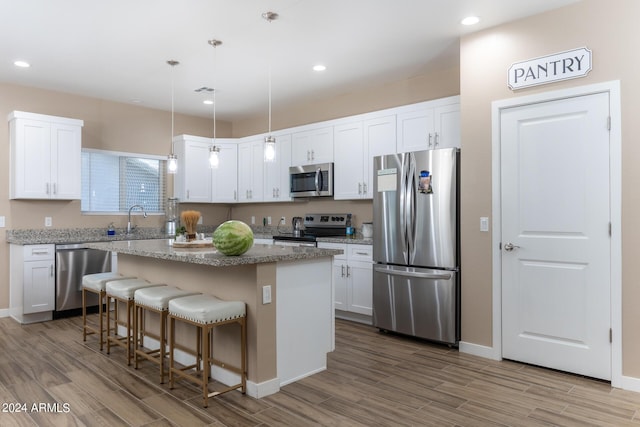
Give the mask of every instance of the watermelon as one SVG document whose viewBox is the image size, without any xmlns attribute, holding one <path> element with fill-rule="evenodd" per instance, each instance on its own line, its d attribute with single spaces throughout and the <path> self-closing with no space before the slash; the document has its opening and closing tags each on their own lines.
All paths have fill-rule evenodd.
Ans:
<svg viewBox="0 0 640 427">
<path fill-rule="evenodd" d="M 241 255 L 248 251 L 253 245 L 253 232 L 247 224 L 241 221 L 235 220 L 230 220 L 223 223 L 217 227 L 213 234 L 213 243 L 217 250 L 225 255 L 232 256 L 236 256 Z"/>
</svg>

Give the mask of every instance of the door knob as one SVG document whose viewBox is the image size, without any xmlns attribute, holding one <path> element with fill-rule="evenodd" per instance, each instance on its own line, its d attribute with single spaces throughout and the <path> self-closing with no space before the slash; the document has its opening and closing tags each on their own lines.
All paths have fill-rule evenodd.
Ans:
<svg viewBox="0 0 640 427">
<path fill-rule="evenodd" d="M 520 248 L 520 246 L 515 245 L 511 243 L 506 243 L 504 246 L 505 251 L 512 251 L 517 248 Z"/>
</svg>

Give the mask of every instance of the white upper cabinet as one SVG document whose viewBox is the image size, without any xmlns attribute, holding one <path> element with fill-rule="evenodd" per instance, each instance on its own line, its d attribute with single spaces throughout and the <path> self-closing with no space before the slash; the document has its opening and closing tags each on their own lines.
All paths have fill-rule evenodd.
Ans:
<svg viewBox="0 0 640 427">
<path fill-rule="evenodd" d="M 364 144 L 363 122 L 359 119 L 358 121 L 341 125 L 334 126 L 334 151 L 335 155 L 334 168 L 334 199 L 338 200 L 345 199 L 355 199 L 363 197 L 364 165 Z"/>
<path fill-rule="evenodd" d="M 178 169 L 174 179 L 174 196 L 182 202 L 198 203 L 211 202 L 211 172 L 208 159 L 209 157 L 209 148 L 211 145 L 211 138 L 197 137 L 186 135 L 180 135 L 174 139 L 174 151 L 178 159 Z"/>
<path fill-rule="evenodd" d="M 263 201 L 264 181 L 264 139 L 241 142 L 238 146 L 238 202 L 259 202 Z"/>
<path fill-rule="evenodd" d="M 264 164 L 264 195 L 263 200 L 267 202 L 272 202 L 291 201 L 289 179 L 289 168 L 291 165 L 291 147 L 292 143 L 291 135 L 276 135 L 276 157 L 274 162 L 269 162 Z"/>
<path fill-rule="evenodd" d="M 460 147 L 460 119 L 459 96 L 455 96 L 434 101 L 426 102 L 402 108 L 397 115 L 397 152 L 417 151 L 440 148 Z"/>
<path fill-rule="evenodd" d="M 334 200 L 372 198 L 373 162 L 373 157 L 380 155 L 394 153 L 396 149 L 396 115 L 390 115 L 377 118 L 365 119 L 334 126 L 334 151 L 335 155 L 334 176 Z"/>
<path fill-rule="evenodd" d="M 312 164 L 326 163 L 330 163 L 334 161 L 334 145 L 333 141 L 334 133 L 333 126 L 307 130 L 293 133 L 292 138 L 292 166 L 296 166 Z"/>
<path fill-rule="evenodd" d="M 10 199 L 45 199 L 72 200 L 81 198 L 81 131 L 84 122 L 80 120 L 15 111 L 8 116 L 10 127 L 10 148 L 11 152 L 10 169 L 11 182 L 10 189 Z"/>
<path fill-rule="evenodd" d="M 365 151 L 366 155 L 364 168 L 363 185 L 363 196 L 367 198 L 373 198 L 373 178 L 374 180 L 373 158 L 381 155 L 392 154 L 396 152 L 396 115 L 390 115 L 382 117 L 368 120 L 364 122 Z"/>
<path fill-rule="evenodd" d="M 174 138 L 175 152 L 178 158 L 178 169 L 174 182 L 174 196 L 182 202 L 197 203 L 224 202 L 235 202 L 237 194 L 237 144 L 226 139 L 216 138 L 216 145 L 220 147 L 219 157 L 220 161 L 218 168 L 212 169 L 209 162 L 209 151 L 214 139 L 187 135 L 181 135 Z"/>
<path fill-rule="evenodd" d="M 212 195 L 212 202 L 223 203 L 233 203 L 237 201 L 238 155 L 238 148 L 236 142 L 223 143 L 221 139 L 216 139 L 216 146 L 220 147 L 219 158 L 219 165 L 216 169 L 211 169 Z"/>
</svg>

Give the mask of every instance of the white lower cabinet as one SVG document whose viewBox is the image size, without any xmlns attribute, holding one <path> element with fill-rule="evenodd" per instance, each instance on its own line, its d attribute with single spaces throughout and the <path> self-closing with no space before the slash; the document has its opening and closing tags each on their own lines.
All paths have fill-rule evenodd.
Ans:
<svg viewBox="0 0 640 427">
<path fill-rule="evenodd" d="M 55 307 L 55 246 L 50 243 L 45 245 L 11 245 L 10 296 L 10 316 L 21 323 L 29 323 L 43 321 L 52 319 L 52 313 Z"/>
<path fill-rule="evenodd" d="M 373 272 L 372 245 L 349 244 L 318 242 L 318 248 L 342 249 L 344 254 L 334 256 L 333 267 L 334 305 L 336 312 L 336 317 L 344 318 L 370 324 L 372 313 L 372 290 Z"/>
</svg>

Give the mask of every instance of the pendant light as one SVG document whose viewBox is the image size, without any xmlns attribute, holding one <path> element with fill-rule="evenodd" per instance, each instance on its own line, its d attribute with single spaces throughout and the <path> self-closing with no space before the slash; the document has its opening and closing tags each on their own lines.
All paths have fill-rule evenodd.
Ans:
<svg viewBox="0 0 640 427">
<path fill-rule="evenodd" d="M 271 134 L 271 97 L 272 93 L 271 82 L 272 79 L 271 74 L 271 58 L 269 58 L 268 81 L 268 136 L 265 137 L 264 156 L 264 162 L 275 162 L 276 158 L 276 139 Z M 278 18 L 278 14 L 270 11 L 262 14 L 262 17 L 270 23 L 274 20 Z"/>
<path fill-rule="evenodd" d="M 220 147 L 216 146 L 216 109 L 217 105 L 216 96 L 217 91 L 216 82 L 217 60 L 216 48 L 223 43 L 217 39 L 213 39 L 208 41 L 209 45 L 211 45 L 214 49 L 214 76 L 213 99 L 213 144 L 209 150 L 209 159 L 210 167 L 214 169 L 218 168 L 219 164 L 219 157 Z"/>
<path fill-rule="evenodd" d="M 174 144 L 173 140 L 174 134 L 174 72 L 173 70 L 177 64 L 178 66 L 180 62 L 173 60 L 168 60 L 166 63 L 172 67 L 171 76 L 171 91 L 172 89 L 171 98 L 171 152 L 168 157 L 167 164 L 167 174 L 177 174 L 177 157 L 174 153 Z"/>
</svg>

